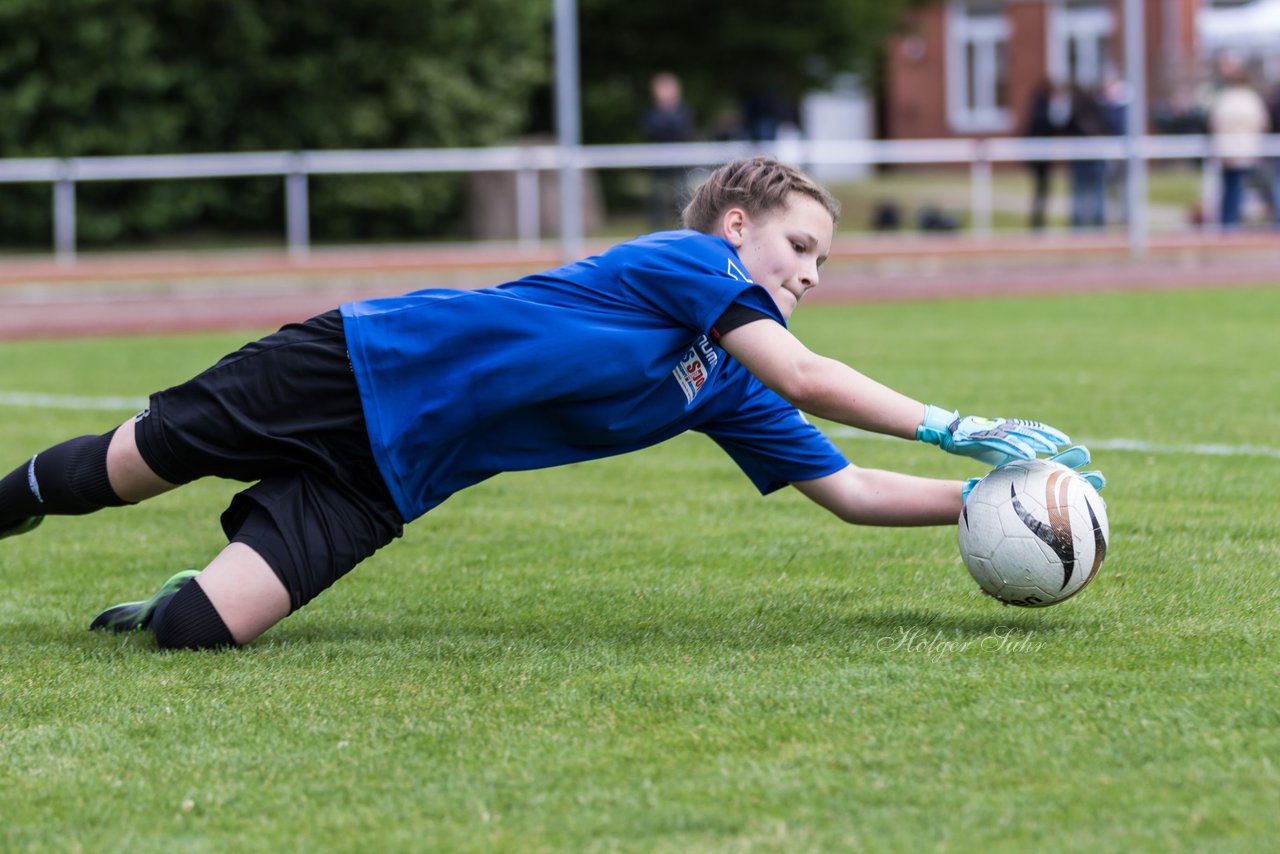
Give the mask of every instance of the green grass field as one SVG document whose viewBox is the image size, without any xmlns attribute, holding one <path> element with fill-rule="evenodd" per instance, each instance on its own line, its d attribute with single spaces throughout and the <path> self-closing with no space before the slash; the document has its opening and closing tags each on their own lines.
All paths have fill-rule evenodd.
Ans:
<svg viewBox="0 0 1280 854">
<path fill-rule="evenodd" d="M 141 506 L 50 522 L 32 535 L 0 544 L 0 850 L 7 851 L 970 851 L 1266 851 L 1280 838 L 1280 554 L 1275 483 L 1280 480 L 1280 287 L 1241 290 L 805 308 L 793 326 L 808 343 L 918 397 L 975 412 L 1042 418 L 1091 443 L 1108 485 L 1113 548 L 1094 585 L 1062 606 L 1037 611 L 1002 607 L 979 594 L 957 557 L 954 529 L 889 530 L 846 527 L 789 491 L 762 500 L 712 442 L 693 435 L 627 458 L 495 479 L 452 499 L 318 600 L 248 647 L 228 653 L 158 653 L 148 636 L 91 636 L 84 627 L 100 607 L 143 594 L 177 568 L 199 565 L 223 545 L 216 518 L 237 485 L 204 481 Z M 198 371 L 243 338 L 206 336 L 0 344 L 0 391 L 136 397 Z M 0 404 L 4 471 L 55 440 L 108 428 L 131 412 L 61 409 Z M 856 463 L 959 478 L 980 472 L 973 464 L 920 445 L 841 434 L 840 444 Z"/>
</svg>

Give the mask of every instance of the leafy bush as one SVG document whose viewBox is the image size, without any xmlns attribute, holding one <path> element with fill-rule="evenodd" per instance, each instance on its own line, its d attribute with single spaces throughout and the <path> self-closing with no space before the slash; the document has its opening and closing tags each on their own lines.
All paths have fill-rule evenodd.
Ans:
<svg viewBox="0 0 1280 854">
<path fill-rule="evenodd" d="M 0 157 L 125 155 L 191 152 L 467 146 L 497 143 L 524 129 L 530 90 L 546 81 L 549 5 L 521 0 L 326 0 L 307 4 L 259 3 L 252 0 L 5 0 L 0 15 Z M 78 230 L 81 243 L 100 244 L 195 229 L 282 233 L 283 179 L 82 184 L 78 187 Z M 313 232 L 322 239 L 422 236 L 454 220 L 458 180 L 447 176 L 351 176 L 313 181 L 311 201 Z M 47 187 L 0 186 L 0 244 L 48 244 L 52 214 Z"/>
</svg>

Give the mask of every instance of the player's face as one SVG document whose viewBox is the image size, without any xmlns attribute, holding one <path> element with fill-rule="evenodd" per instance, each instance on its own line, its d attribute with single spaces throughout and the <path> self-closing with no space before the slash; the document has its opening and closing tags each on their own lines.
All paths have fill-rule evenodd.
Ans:
<svg viewBox="0 0 1280 854">
<path fill-rule="evenodd" d="M 829 253 L 834 229 L 832 217 L 820 202 L 802 193 L 793 193 L 786 207 L 754 219 L 739 209 L 729 210 L 724 219 L 725 235 L 736 248 L 750 278 L 770 293 L 784 318 L 788 318 L 806 292 L 818 284 L 820 267 Z"/>
</svg>

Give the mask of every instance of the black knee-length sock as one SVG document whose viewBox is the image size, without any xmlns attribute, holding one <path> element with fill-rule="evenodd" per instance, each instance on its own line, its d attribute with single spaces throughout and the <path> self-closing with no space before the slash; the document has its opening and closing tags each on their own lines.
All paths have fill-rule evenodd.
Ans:
<svg viewBox="0 0 1280 854">
<path fill-rule="evenodd" d="M 215 649 L 235 646 L 235 639 L 197 581 L 192 580 L 175 593 L 157 604 L 150 626 L 161 649 Z"/>
<path fill-rule="evenodd" d="M 120 498 L 111 488 L 107 471 L 107 450 L 114 431 L 98 436 L 83 436 L 63 442 L 37 454 L 0 480 L 0 529 L 27 517 L 47 515 L 83 515 L 105 507 L 122 506 L 130 503 Z"/>
</svg>

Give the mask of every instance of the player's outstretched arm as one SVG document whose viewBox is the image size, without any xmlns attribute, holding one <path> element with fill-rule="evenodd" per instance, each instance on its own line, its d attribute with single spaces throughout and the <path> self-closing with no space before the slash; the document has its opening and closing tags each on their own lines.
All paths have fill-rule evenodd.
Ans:
<svg viewBox="0 0 1280 854">
<path fill-rule="evenodd" d="M 971 457 L 991 465 L 1053 453 L 1070 443 L 1069 436 L 1039 421 L 962 417 L 958 413 L 922 403 L 882 385 L 841 362 L 815 354 L 779 324 L 759 320 L 734 329 L 721 337 L 721 345 L 769 387 L 804 412 L 859 428 L 936 445 L 950 453 Z"/>
<path fill-rule="evenodd" d="M 924 404 L 885 386 L 838 361 L 812 352 L 782 325 L 762 320 L 737 327 L 720 338 L 721 346 L 767 386 L 804 412 L 851 426 L 906 439 L 915 439 L 925 408 Z"/>
<path fill-rule="evenodd" d="M 965 482 L 931 479 L 851 465 L 826 477 L 792 483 L 799 492 L 845 521 L 854 524 L 881 526 L 905 526 L 955 525 L 962 507 L 961 493 Z"/>
</svg>

